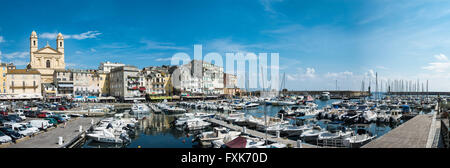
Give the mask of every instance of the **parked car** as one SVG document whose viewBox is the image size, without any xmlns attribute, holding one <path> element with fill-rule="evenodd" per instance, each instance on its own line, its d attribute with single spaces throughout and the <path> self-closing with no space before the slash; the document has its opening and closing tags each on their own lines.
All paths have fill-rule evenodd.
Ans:
<svg viewBox="0 0 450 168">
<path fill-rule="evenodd" d="M 1 127 L 0 130 L 0 131 L 9 136 L 14 140 L 16 140 L 22 138 L 22 135 L 18 133 L 19 132 L 13 130 L 10 128 L 5 127 Z"/>
<path fill-rule="evenodd" d="M 8 112 L 6 111 L 0 111 L 0 115 L 3 116 L 7 116 L 8 114 Z"/>
<path fill-rule="evenodd" d="M 20 117 L 22 120 L 26 120 L 26 118 L 25 114 L 21 113 L 23 114 L 17 114 L 19 118 Z"/>
<path fill-rule="evenodd" d="M 25 127 L 32 132 L 34 133 L 32 134 L 37 133 L 39 132 L 39 128 L 35 127 L 28 123 L 18 123 L 21 125 Z"/>
<path fill-rule="evenodd" d="M 58 110 L 63 111 L 67 109 L 63 106 L 59 106 L 58 109 Z"/>
<path fill-rule="evenodd" d="M 51 125 L 56 126 L 58 123 L 58 121 L 53 118 L 47 117 L 49 118 L 45 118 L 45 120 L 48 120 Z"/>
<path fill-rule="evenodd" d="M 10 128 L 15 131 L 16 131 L 23 136 L 28 136 L 33 134 L 32 130 L 28 129 L 24 126 L 18 123 L 9 123 L 4 125 L 6 126 L 4 127 Z"/>
<path fill-rule="evenodd" d="M 4 123 L 9 122 L 4 118 L 0 117 L 0 126 L 3 126 Z"/>
<path fill-rule="evenodd" d="M 12 141 L 12 138 L 1 131 L 0 132 L 0 143 L 7 143 Z"/>
<path fill-rule="evenodd" d="M 13 115 L 8 115 L 7 118 L 8 121 L 19 122 L 23 121 L 22 120 L 22 118 L 17 115 L 11 114 Z"/>
<path fill-rule="evenodd" d="M 63 123 L 67 121 L 65 119 L 58 115 L 54 115 L 50 117 L 54 119 L 59 123 Z"/>
<path fill-rule="evenodd" d="M 15 108 L 14 113 L 19 114 L 23 114 L 24 113 L 24 109 L 16 109 Z"/>
<path fill-rule="evenodd" d="M 47 112 L 42 112 L 38 113 L 37 117 L 40 118 L 45 118 L 49 115 L 48 114 Z"/>
<path fill-rule="evenodd" d="M 44 130 L 52 126 L 52 124 L 50 124 L 48 120 L 32 120 L 28 122 L 29 124 L 42 130 Z"/>
<path fill-rule="evenodd" d="M 67 121 L 71 119 L 71 117 L 70 116 L 66 114 L 61 114 L 63 115 L 59 115 Z"/>
<path fill-rule="evenodd" d="M 38 111 L 26 111 L 25 114 L 26 117 L 33 117 L 34 118 L 35 116 L 36 118 L 39 113 Z"/>
</svg>

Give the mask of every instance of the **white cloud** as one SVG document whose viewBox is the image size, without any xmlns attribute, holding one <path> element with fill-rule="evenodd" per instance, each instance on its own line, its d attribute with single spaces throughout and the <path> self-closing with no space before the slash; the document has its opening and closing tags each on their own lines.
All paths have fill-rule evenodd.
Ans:
<svg viewBox="0 0 450 168">
<path fill-rule="evenodd" d="M 365 73 L 365 77 L 366 76 L 370 78 L 375 78 L 376 76 L 374 70 L 370 69 L 369 71 Z"/>
<path fill-rule="evenodd" d="M 166 58 L 158 58 L 154 60 L 157 61 L 161 61 L 159 62 L 164 61 L 171 61 L 172 57 L 168 57 Z"/>
<path fill-rule="evenodd" d="M 450 62 L 447 57 L 443 54 L 433 56 L 438 60 L 438 62 L 434 62 L 428 63 L 428 66 L 425 66 L 421 68 L 423 69 L 438 72 L 438 73 L 447 72 L 449 69 L 450 71 Z"/>
<path fill-rule="evenodd" d="M 153 49 L 170 50 L 185 50 L 188 48 L 184 47 L 177 46 L 173 43 L 163 42 L 158 42 L 147 40 L 141 40 L 141 43 L 144 43 L 146 49 Z"/>
<path fill-rule="evenodd" d="M 5 41 L 3 36 L 0 36 L 0 43 L 5 42 Z"/>
<path fill-rule="evenodd" d="M 92 65 L 88 65 L 75 63 L 66 63 L 66 67 L 69 69 L 96 69 L 97 67 Z"/>
<path fill-rule="evenodd" d="M 271 30 L 266 30 L 262 31 L 262 33 L 279 34 L 290 33 L 299 31 L 304 29 L 304 27 L 302 25 L 298 24 L 291 24 L 293 25 L 289 25 L 281 27 L 277 29 Z"/>
<path fill-rule="evenodd" d="M 353 72 L 345 71 L 343 72 L 328 72 L 325 76 L 325 77 L 332 78 L 337 78 L 348 77 L 353 76 Z"/>
<path fill-rule="evenodd" d="M 27 58 L 25 57 L 29 55 L 29 52 L 13 52 L 15 53 L 6 54 L 5 52 L 4 57 L 9 59 L 18 58 Z"/>
<path fill-rule="evenodd" d="M 291 74 L 286 74 L 287 79 L 291 81 L 299 81 L 297 80 L 304 81 L 306 79 L 316 78 L 316 72 L 314 68 L 306 68 L 306 70 L 302 70 L 304 69 L 299 67 L 295 69 L 297 69 L 297 73 Z"/>
<path fill-rule="evenodd" d="M 19 66 L 21 66 L 28 65 L 29 62 L 21 60 L 13 60 L 11 61 L 14 65 Z"/>
<path fill-rule="evenodd" d="M 261 5 L 263 5 L 265 11 L 272 13 L 276 13 L 276 12 L 273 8 L 272 4 L 275 2 L 281 2 L 284 0 L 260 0 Z"/>
<path fill-rule="evenodd" d="M 312 78 L 315 77 L 315 69 L 313 68 L 307 68 L 306 71 L 305 76 L 308 77 Z"/>
<path fill-rule="evenodd" d="M 91 52 L 95 52 L 97 51 L 93 48 L 91 48 L 90 50 Z"/>
<path fill-rule="evenodd" d="M 438 60 L 443 61 L 448 61 L 448 59 L 444 54 L 441 54 L 433 56 Z"/>
<path fill-rule="evenodd" d="M 244 53 L 248 53 L 248 51 L 247 51 L 250 46 L 233 42 L 231 38 L 223 38 L 221 39 L 215 39 L 209 42 L 205 45 L 204 44 L 203 48 L 211 50 L 214 50 L 211 52 L 217 52 L 222 53 L 233 52 L 235 53 L 239 52 Z"/>
<path fill-rule="evenodd" d="M 114 49 L 120 49 L 127 48 L 131 47 L 127 44 L 123 43 L 113 43 L 109 44 L 104 44 L 97 47 L 98 48 Z"/>
<path fill-rule="evenodd" d="M 389 68 L 382 66 L 376 66 L 377 69 L 381 69 L 385 70 L 389 69 Z"/>
<path fill-rule="evenodd" d="M 79 34 L 63 34 L 65 40 L 66 39 L 74 39 L 78 40 L 89 39 L 96 38 L 100 35 L 103 34 L 98 31 L 90 31 Z M 39 35 L 39 38 L 48 39 L 56 39 L 58 33 L 50 33 L 46 32 Z"/>
<path fill-rule="evenodd" d="M 421 68 L 424 68 L 422 69 L 429 70 L 437 72 L 446 72 L 446 70 L 450 69 L 450 62 L 432 62 L 434 63 L 429 63 L 429 65 Z"/>
</svg>

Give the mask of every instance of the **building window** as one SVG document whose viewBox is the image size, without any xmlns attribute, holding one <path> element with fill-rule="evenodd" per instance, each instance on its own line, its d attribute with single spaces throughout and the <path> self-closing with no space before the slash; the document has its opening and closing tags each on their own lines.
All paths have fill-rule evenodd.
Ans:
<svg viewBox="0 0 450 168">
<path fill-rule="evenodd" d="M 36 41 L 33 41 L 33 46 L 36 46 Z"/>
<path fill-rule="evenodd" d="M 49 68 L 50 68 L 50 60 L 47 60 L 46 63 L 46 67 Z"/>
<path fill-rule="evenodd" d="M 62 47 L 62 42 L 60 42 L 60 47 Z"/>
</svg>

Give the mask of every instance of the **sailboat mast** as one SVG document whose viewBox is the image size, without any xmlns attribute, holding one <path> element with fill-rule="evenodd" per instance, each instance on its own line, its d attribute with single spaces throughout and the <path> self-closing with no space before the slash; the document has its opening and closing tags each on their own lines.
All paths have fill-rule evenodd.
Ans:
<svg viewBox="0 0 450 168">
<path fill-rule="evenodd" d="M 376 97 L 375 97 L 377 101 L 378 99 L 378 76 L 376 71 L 376 87 L 375 91 L 376 93 Z"/>
</svg>

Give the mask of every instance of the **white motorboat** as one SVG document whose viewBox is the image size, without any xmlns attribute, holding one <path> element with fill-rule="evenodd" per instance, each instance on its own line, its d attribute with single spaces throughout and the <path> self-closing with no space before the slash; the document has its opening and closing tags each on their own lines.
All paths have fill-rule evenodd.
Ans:
<svg viewBox="0 0 450 168">
<path fill-rule="evenodd" d="M 255 108 L 259 106 L 259 104 L 255 103 L 249 103 L 244 106 L 247 108 Z"/>
<path fill-rule="evenodd" d="M 277 124 L 277 125 L 270 126 L 266 128 L 267 133 L 271 134 L 275 134 L 278 130 L 281 134 L 281 132 L 286 126 L 281 124 Z"/>
<path fill-rule="evenodd" d="M 298 104 L 294 101 L 284 100 L 286 101 L 279 101 L 277 105 L 284 106 L 285 105 L 289 105 L 287 106 L 291 105 L 295 105 Z"/>
<path fill-rule="evenodd" d="M 213 131 L 204 132 L 198 135 L 197 138 L 200 142 L 201 145 L 206 146 L 213 145 L 212 142 L 213 141 L 218 140 L 222 140 L 223 143 L 223 139 L 228 136 L 232 139 L 233 139 L 241 134 L 241 132 L 235 131 L 231 131 L 228 129 L 224 127 L 215 127 Z"/>
<path fill-rule="evenodd" d="M 391 110 L 390 111 L 390 121 L 393 122 L 399 122 L 402 116 L 402 110 L 399 108 L 395 108 Z"/>
<path fill-rule="evenodd" d="M 189 131 L 194 130 L 200 130 L 206 128 L 206 127 L 211 125 L 211 123 L 203 121 L 204 120 L 199 119 L 197 120 L 187 120 L 184 125 L 183 128 Z"/>
<path fill-rule="evenodd" d="M 138 104 L 133 104 L 133 105 L 130 112 L 132 114 L 137 114 L 148 113 L 150 112 L 150 108 L 145 104 L 142 103 Z"/>
<path fill-rule="evenodd" d="M 239 113 L 234 113 L 228 114 L 228 116 L 224 119 L 231 122 L 233 122 L 238 119 L 243 118 L 245 117 L 245 113 L 237 112 Z"/>
<path fill-rule="evenodd" d="M 377 117 L 377 121 L 382 122 L 389 122 L 390 118 L 390 116 L 388 115 L 386 110 L 378 110 Z"/>
<path fill-rule="evenodd" d="M 308 130 L 304 131 L 300 136 L 300 140 L 301 139 L 308 142 L 309 141 L 313 141 L 317 140 L 318 136 L 323 133 L 327 132 L 329 131 L 323 130 L 319 127 L 313 127 L 313 129 Z"/>
<path fill-rule="evenodd" d="M 343 145 L 347 147 L 354 148 L 358 148 L 368 143 L 372 140 L 376 138 L 376 136 L 371 136 L 368 134 L 358 134 L 353 136 L 345 138 L 343 142 Z"/>
<path fill-rule="evenodd" d="M 283 116 L 293 116 L 297 114 L 296 112 L 299 107 L 295 106 L 293 106 L 290 108 L 286 106 L 284 106 L 279 112 L 280 115 L 283 114 Z"/>
<path fill-rule="evenodd" d="M 333 133 L 329 132 L 324 132 L 318 135 L 318 140 L 329 140 L 344 139 L 351 136 L 353 132 L 354 131 L 349 130 L 344 132 L 342 131 L 337 132 Z"/>
<path fill-rule="evenodd" d="M 323 92 L 320 96 L 320 98 L 319 99 L 324 101 L 329 100 L 330 100 L 330 93 L 328 92 Z"/>
<path fill-rule="evenodd" d="M 374 122 L 377 121 L 377 114 L 374 112 L 370 110 L 366 111 L 364 111 L 362 115 L 362 116 L 365 120 L 366 121 L 370 123 L 370 122 Z"/>
<path fill-rule="evenodd" d="M 300 135 L 307 130 L 309 130 L 313 128 L 313 127 L 309 125 L 296 126 L 288 125 L 290 126 L 286 126 L 281 130 L 281 134 L 288 136 L 298 136 Z"/>
<path fill-rule="evenodd" d="M 114 129 L 105 129 L 101 131 L 95 131 L 91 133 L 87 134 L 86 133 L 87 137 L 92 139 L 95 141 L 105 143 L 123 143 L 128 142 L 131 140 L 125 132 L 121 132 L 119 135 L 115 134 Z"/>
<path fill-rule="evenodd" d="M 368 131 L 367 128 L 363 128 L 362 130 L 361 128 L 357 130 L 357 134 L 355 135 L 353 135 L 344 139 L 343 144 L 344 146 L 352 148 L 358 148 L 368 143 L 372 140 L 376 138 L 376 136 L 372 136 Z"/>
<path fill-rule="evenodd" d="M 308 103 L 305 105 L 300 105 L 298 109 L 296 110 L 296 114 L 297 113 L 301 116 L 314 116 L 318 114 L 320 112 L 316 110 L 318 105 L 314 103 Z"/>
<path fill-rule="evenodd" d="M 190 121 L 189 122 L 199 121 L 203 121 L 203 119 L 195 117 L 192 113 L 185 113 L 190 115 L 185 115 L 187 116 L 179 118 L 175 121 L 174 125 L 178 127 L 179 126 L 183 126 L 187 123 L 186 122 Z"/>
</svg>

